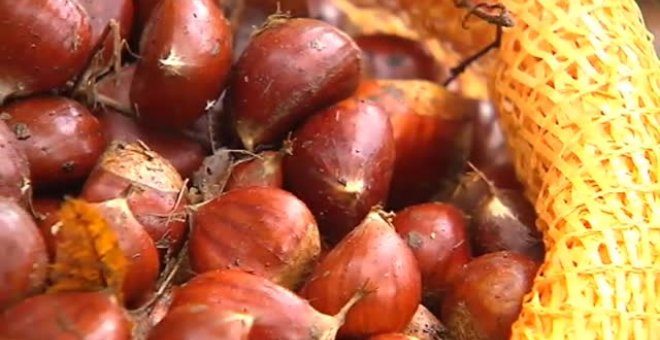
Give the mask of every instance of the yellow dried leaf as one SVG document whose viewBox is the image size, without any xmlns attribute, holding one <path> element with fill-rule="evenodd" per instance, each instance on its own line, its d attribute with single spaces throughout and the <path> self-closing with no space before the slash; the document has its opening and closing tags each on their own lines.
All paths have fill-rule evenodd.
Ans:
<svg viewBox="0 0 660 340">
<path fill-rule="evenodd" d="M 56 249 L 55 260 L 50 273 L 52 285 L 49 289 L 50 292 L 68 291 L 84 291 L 110 289 L 121 300 L 121 288 L 127 271 L 128 261 L 121 249 L 120 249 L 117 236 L 100 213 L 93 204 L 77 199 L 68 199 L 63 204 L 60 211 L 61 224 L 56 236 Z"/>
</svg>

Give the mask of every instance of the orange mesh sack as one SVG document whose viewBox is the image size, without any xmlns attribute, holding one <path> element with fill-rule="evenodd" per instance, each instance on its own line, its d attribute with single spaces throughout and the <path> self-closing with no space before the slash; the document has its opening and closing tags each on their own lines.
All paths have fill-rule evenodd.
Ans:
<svg viewBox="0 0 660 340">
<path fill-rule="evenodd" d="M 660 63 L 653 49 L 652 38 L 644 25 L 640 11 L 634 0 L 500 0 L 513 14 L 515 26 L 505 30 L 501 48 L 495 55 L 498 61 L 492 81 L 492 97 L 497 104 L 515 161 L 516 169 L 539 215 L 538 226 L 543 232 L 547 250 L 546 258 L 523 305 L 522 312 L 512 329 L 512 339 L 660 339 Z M 443 39 L 452 31 L 433 22 L 452 19 L 432 17 L 433 13 L 445 13 L 455 0 L 371 0 L 381 6 L 398 10 L 416 30 Z M 368 0 L 353 0 L 362 4 Z"/>
<path fill-rule="evenodd" d="M 660 339 L 660 64 L 636 3 L 632 0 L 512 0 L 504 2 L 514 14 L 516 26 L 504 34 L 493 89 L 496 102 L 515 157 L 516 169 L 526 185 L 528 197 L 534 201 L 539 214 L 538 227 L 543 231 L 548 254 L 531 292 L 527 297 L 520 317 L 513 327 L 514 338 L 543 339 Z"/>
</svg>

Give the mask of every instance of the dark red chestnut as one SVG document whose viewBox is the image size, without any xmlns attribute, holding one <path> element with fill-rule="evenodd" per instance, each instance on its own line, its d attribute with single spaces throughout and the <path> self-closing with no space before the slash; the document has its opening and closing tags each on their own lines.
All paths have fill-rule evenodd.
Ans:
<svg viewBox="0 0 660 340">
<path fill-rule="evenodd" d="M 488 339 L 499 340 L 509 339 L 511 332 L 511 326 L 518 316 L 520 312 L 524 295 L 531 289 L 533 280 L 539 264 L 522 255 L 509 252 L 498 252 L 484 255 L 475 259 L 467 265 L 463 275 L 453 286 L 442 306 L 442 319 L 448 327 L 453 339 L 459 340 Z"/>
<path fill-rule="evenodd" d="M 280 286 L 265 278 L 239 270 L 229 269 L 210 271 L 196 276 L 182 286 L 175 289 L 172 303 L 170 307 L 172 311 L 189 306 L 204 305 L 227 312 L 245 314 L 254 318 L 254 322 L 250 331 L 250 340 L 273 339 L 334 339 L 340 326 L 344 323 L 346 314 L 361 296 L 357 295 L 355 299 L 346 304 L 341 312 L 334 316 L 323 314 L 314 309 L 308 302 L 291 291 Z"/>
<path fill-rule="evenodd" d="M 357 291 L 364 289 L 369 293 L 348 312 L 345 323 L 340 329 L 338 335 L 342 337 L 357 337 L 362 338 L 383 333 L 403 331 L 412 319 L 420 303 L 422 286 L 420 273 L 417 262 L 411 250 L 399 236 L 391 225 L 379 211 L 371 211 L 362 222 L 328 253 L 314 271 L 299 294 L 304 297 L 318 310 L 327 314 L 338 313 Z"/>
<path fill-rule="evenodd" d="M 20 300 L 29 295 L 39 292 L 44 286 L 47 272 L 48 256 L 44 240 L 32 218 L 24 209 L 15 202 L 4 198 L 0 198 L 0 252 L 2 260 L 0 264 L 0 309 Z"/>
<path fill-rule="evenodd" d="M 230 83 L 228 95 L 228 108 L 232 114 L 237 133 L 245 147 L 251 151 L 261 145 L 277 143 L 293 128 L 315 112 L 324 107 L 349 96 L 357 87 L 360 75 L 360 59 L 358 47 L 348 35 L 333 26 L 318 20 L 304 18 L 286 19 L 277 18 L 270 20 L 255 33 L 235 65 L 235 72 Z"/>
<path fill-rule="evenodd" d="M 130 90 L 130 99 L 141 122 L 153 126 L 181 129 L 193 124 L 199 117 L 203 116 L 208 105 L 219 97 L 225 85 L 232 59 L 232 39 L 229 23 L 214 0 L 163 0 L 154 9 L 147 22 L 141 38 L 140 47 L 140 56 Z"/>
<path fill-rule="evenodd" d="M 76 0 L 17 0 L 0 2 L 0 30 L 3 36 L 0 45 L 0 106 L 8 96 L 21 96 L 63 87 L 83 70 L 92 49 L 92 30 L 89 18 L 84 8 Z"/>
<path fill-rule="evenodd" d="M 330 243 L 336 243 L 359 223 L 375 205 L 384 203 L 387 199 L 395 158 L 394 142 L 390 120 L 386 113 L 374 104 L 351 97 L 336 104 L 314 115 L 300 128 L 294 133 L 291 155 L 286 157 L 284 162 L 285 185 L 297 196 L 303 200 L 315 215 L 323 237 Z"/>
<path fill-rule="evenodd" d="M 79 183 L 83 181 L 91 171 L 106 145 L 102 127 L 99 121 L 81 104 L 68 98 L 55 96 L 41 96 L 18 101 L 6 106 L 2 110 L 8 115 L 7 124 L 14 132 L 29 161 L 32 182 L 37 189 L 46 188 L 61 188 L 67 185 Z"/>
</svg>

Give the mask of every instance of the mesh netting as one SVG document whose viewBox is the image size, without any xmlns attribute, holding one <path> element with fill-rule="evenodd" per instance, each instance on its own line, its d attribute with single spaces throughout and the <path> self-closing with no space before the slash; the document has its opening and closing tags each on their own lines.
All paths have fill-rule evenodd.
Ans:
<svg viewBox="0 0 660 340">
<path fill-rule="evenodd" d="M 548 252 L 530 293 L 526 296 L 521 315 L 513 327 L 513 339 L 660 339 L 660 125 L 660 65 L 635 0 L 501 0 L 513 12 L 516 26 L 505 33 L 493 84 L 493 97 L 497 103 L 515 160 L 516 169 L 539 213 L 538 227 L 543 231 Z M 352 0 L 359 3 L 378 3 L 382 6 L 401 10 L 401 14 L 415 28 L 444 39 L 452 31 L 437 23 L 439 13 L 450 13 L 455 0 Z"/>
<path fill-rule="evenodd" d="M 525 303 L 522 315 L 514 326 L 514 337 L 536 339 L 562 338 L 571 339 L 660 339 L 660 188 L 660 65 L 634 0 L 563 0 L 505 1 L 515 15 L 516 27 L 506 33 L 499 54 L 501 62 L 496 72 L 494 94 L 514 155 L 519 176 L 525 181 L 528 197 L 535 201 L 539 217 L 538 226 L 544 233 L 548 253 L 544 264 Z"/>
</svg>

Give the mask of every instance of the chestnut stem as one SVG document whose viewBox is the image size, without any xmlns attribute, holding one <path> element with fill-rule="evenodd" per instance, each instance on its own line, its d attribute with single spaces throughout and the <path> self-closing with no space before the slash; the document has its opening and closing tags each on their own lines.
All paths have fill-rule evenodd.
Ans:
<svg viewBox="0 0 660 340">
<path fill-rule="evenodd" d="M 455 6 L 469 10 L 464 18 L 462 24 L 464 28 L 467 28 L 467 20 L 473 15 L 491 24 L 496 26 L 496 33 L 494 41 L 489 44 L 451 69 L 449 78 L 443 82 L 443 86 L 447 86 L 461 75 L 471 65 L 483 57 L 492 50 L 500 47 L 503 33 L 503 27 L 511 27 L 515 24 L 508 11 L 504 5 L 500 4 L 491 5 L 482 3 L 476 4 L 469 0 L 454 0 Z M 495 15 L 487 13 L 484 9 L 491 10 L 497 10 L 500 12 Z"/>
</svg>

